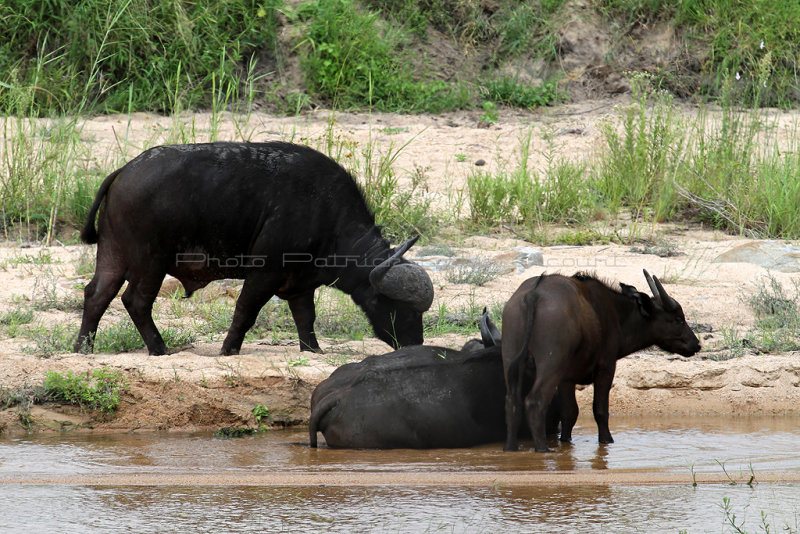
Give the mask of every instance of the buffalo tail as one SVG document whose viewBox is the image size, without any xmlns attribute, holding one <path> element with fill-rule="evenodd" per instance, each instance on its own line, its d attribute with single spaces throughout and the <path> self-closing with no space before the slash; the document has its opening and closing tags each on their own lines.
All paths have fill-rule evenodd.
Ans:
<svg viewBox="0 0 800 534">
<path fill-rule="evenodd" d="M 96 216 L 100 206 L 108 191 L 111 185 L 122 169 L 118 169 L 105 178 L 99 189 L 94 201 L 91 207 L 85 224 L 80 234 L 81 241 L 87 244 L 94 244 L 98 242 L 99 236 L 95 224 Z"/>
<path fill-rule="evenodd" d="M 338 403 L 338 397 L 334 395 L 328 395 L 313 408 L 309 423 L 309 431 L 310 447 L 317 448 L 317 434 L 320 421 L 330 410 L 334 406 Z"/>
<path fill-rule="evenodd" d="M 527 358 L 530 342 L 532 335 L 538 296 L 536 293 L 536 289 L 541 282 L 545 275 L 542 275 L 537 281 L 532 290 L 524 297 L 523 301 L 526 318 L 524 330 L 525 334 L 525 341 L 520 351 L 510 363 L 506 372 L 507 376 L 506 381 L 507 385 L 521 383 L 519 375 L 521 369 Z M 528 363 L 530 367 L 531 373 L 535 376 L 536 369 L 535 362 L 532 357 Z"/>
</svg>

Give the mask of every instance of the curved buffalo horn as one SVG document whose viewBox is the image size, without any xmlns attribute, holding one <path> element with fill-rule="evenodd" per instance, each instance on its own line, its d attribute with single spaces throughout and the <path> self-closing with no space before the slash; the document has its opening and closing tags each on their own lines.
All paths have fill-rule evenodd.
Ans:
<svg viewBox="0 0 800 534">
<path fill-rule="evenodd" d="M 390 269 L 398 263 L 403 255 L 420 237 L 416 236 L 397 248 L 391 256 L 373 268 L 369 276 L 370 283 L 377 289 Z"/>
<path fill-rule="evenodd" d="M 675 308 L 675 301 L 668 294 L 659 280 L 655 276 L 651 276 L 646 270 L 643 270 L 644 275 L 656 301 L 660 303 L 667 311 Z"/>
<path fill-rule="evenodd" d="M 480 322 L 480 328 L 481 336 L 484 347 L 499 346 L 501 343 L 501 335 L 495 324 L 490 318 L 486 307 L 484 307 Z"/>
<path fill-rule="evenodd" d="M 433 285 L 426 271 L 420 266 L 410 262 L 401 262 L 402 256 L 420 237 L 416 236 L 397 248 L 391 256 L 372 269 L 369 275 L 370 284 L 380 293 L 394 300 L 406 302 L 416 311 L 423 312 L 430 308 L 433 300 Z"/>
</svg>

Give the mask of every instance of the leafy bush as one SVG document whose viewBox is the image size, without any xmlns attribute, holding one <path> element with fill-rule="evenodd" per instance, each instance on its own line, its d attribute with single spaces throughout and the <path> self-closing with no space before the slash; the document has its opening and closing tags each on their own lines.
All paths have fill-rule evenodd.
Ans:
<svg viewBox="0 0 800 534">
<path fill-rule="evenodd" d="M 405 36 L 380 20 L 378 13 L 360 9 L 350 0 L 322 0 L 303 11 L 310 19 L 305 42 L 306 48 L 303 59 L 308 89 L 320 97 L 333 103 L 334 107 L 351 108 L 370 106 L 378 110 L 401 112 L 435 112 L 467 106 L 470 96 L 465 87 L 434 80 L 416 79 L 412 74 L 409 59 L 403 50 L 407 42 Z"/>
<path fill-rule="evenodd" d="M 513 107 L 533 109 L 539 107 L 551 105 L 564 99 L 564 95 L 558 89 L 557 82 L 553 81 L 546 82 L 539 86 L 533 86 L 520 82 L 517 78 L 505 76 L 492 79 L 481 83 L 480 87 L 485 96 L 494 102 Z"/>
<path fill-rule="evenodd" d="M 75 374 L 70 370 L 63 375 L 52 370 L 46 374 L 44 385 L 45 392 L 51 399 L 81 406 L 107 413 L 111 413 L 115 411 L 120 401 L 120 396 L 128 387 L 125 379 L 119 371 L 105 367 L 82 374 Z"/>
</svg>

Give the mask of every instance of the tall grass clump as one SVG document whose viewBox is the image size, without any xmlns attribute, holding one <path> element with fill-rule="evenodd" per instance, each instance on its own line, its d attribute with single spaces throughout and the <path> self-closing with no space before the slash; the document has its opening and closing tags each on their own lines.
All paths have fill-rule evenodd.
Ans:
<svg viewBox="0 0 800 534">
<path fill-rule="evenodd" d="M 87 106 L 111 112 L 145 110 L 172 111 L 176 95 L 189 107 L 208 106 L 214 78 L 239 78 L 241 65 L 257 50 L 274 50 L 278 11 L 282 0 L 180 1 L 169 0 L 106 2 L 100 1 L 54 0 L 44 4 L 27 0 L 5 0 L 0 8 L 0 113 L 16 112 L 14 101 L 26 94 L 28 115 L 45 115 L 76 111 Z"/>
<path fill-rule="evenodd" d="M 800 145 L 798 138 L 779 139 L 773 124 L 766 113 L 758 109 L 743 110 L 735 106 L 730 88 L 724 95 L 718 108 L 705 108 L 694 121 L 682 117 L 672 102 L 672 97 L 651 87 L 652 76 L 635 75 L 631 80 L 634 94 L 633 104 L 622 111 L 619 121 L 607 123 L 603 128 L 604 154 L 594 164 L 594 187 L 602 204 L 611 211 L 630 210 L 635 220 L 661 221 L 667 219 L 680 219 L 706 223 L 723 230 L 747 235 L 780 238 L 800 238 L 800 223 L 796 215 L 800 210 L 800 184 L 790 177 L 796 176 L 800 162 L 797 150 Z"/>
<path fill-rule="evenodd" d="M 658 220 L 668 217 L 675 207 L 675 196 L 673 184 L 676 168 L 680 162 L 683 131 L 670 95 L 652 90 L 650 84 L 652 78 L 645 74 L 635 74 L 631 79 L 633 103 L 622 111 L 619 123 L 613 122 L 605 124 L 602 129 L 606 154 L 598 164 L 597 190 L 605 206 L 616 213 L 624 207 L 633 211 L 635 217 L 647 215 Z"/>
<path fill-rule="evenodd" d="M 426 178 L 424 170 L 417 168 L 410 175 L 410 183 L 401 184 L 394 168 L 394 162 L 402 151 L 405 145 L 398 148 L 390 145 L 385 152 L 379 150 L 375 144 L 371 142 L 362 151 L 364 168 L 359 174 L 363 180 L 363 191 L 368 204 L 375 215 L 376 223 L 381 226 L 383 235 L 392 242 L 401 242 L 414 235 L 422 235 L 426 241 L 435 235 L 438 226 L 439 218 L 431 209 L 431 199 L 425 194 L 426 186 Z"/>
<path fill-rule="evenodd" d="M 800 146 L 800 140 L 796 136 L 781 140 L 767 113 L 758 109 L 739 110 L 726 98 L 721 109 L 715 114 L 702 114 L 697 122 L 687 147 L 686 168 L 679 185 L 679 191 L 690 214 L 727 231 L 756 236 L 790 239 L 800 237 L 800 223 L 796 215 L 800 209 L 800 186 L 795 178 L 800 162 L 797 151 Z"/>
<path fill-rule="evenodd" d="M 333 120 L 326 134 L 321 140 L 317 148 L 347 168 L 358 181 L 367 204 L 375 217 L 376 224 L 381 225 L 383 236 L 395 243 L 404 241 L 414 234 L 422 235 L 425 242 L 434 236 L 438 228 L 441 214 L 434 212 L 431 208 L 431 200 L 427 192 L 427 183 L 426 169 L 417 166 L 412 170 L 408 170 L 408 179 L 402 180 L 396 168 L 397 159 L 414 138 L 398 146 L 393 143 L 384 148 L 371 136 L 363 146 L 350 139 L 335 132 Z"/>
<path fill-rule="evenodd" d="M 523 224 L 531 230 L 546 223 L 579 224 L 589 222 L 596 212 L 589 176 L 584 165 L 546 155 L 547 164 L 541 173 L 531 168 L 530 157 L 531 133 L 530 129 L 520 140 L 515 167 L 495 174 L 482 171 L 473 172 L 467 179 L 467 191 L 472 226 L 483 227 L 504 224 Z"/>
<path fill-rule="evenodd" d="M 96 171 L 83 168 L 80 163 L 87 160 L 86 156 L 89 148 L 80 141 L 80 127 L 76 119 L 53 119 L 46 122 L 22 118 L 6 117 L 1 119 L 2 139 L 0 143 L 0 223 L 3 229 L 3 235 L 7 239 L 12 228 L 23 229 L 30 236 L 36 238 L 44 237 L 48 243 L 52 239 L 58 223 L 67 222 L 76 225 L 85 219 L 95 191 L 102 177 Z"/>
</svg>

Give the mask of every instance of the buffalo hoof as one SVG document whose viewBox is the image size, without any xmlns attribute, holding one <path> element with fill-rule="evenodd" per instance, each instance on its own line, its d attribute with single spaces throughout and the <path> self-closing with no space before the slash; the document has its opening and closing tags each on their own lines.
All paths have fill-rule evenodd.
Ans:
<svg viewBox="0 0 800 534">
<path fill-rule="evenodd" d="M 220 352 L 220 355 L 224 356 L 228 356 L 237 355 L 240 353 L 240 349 L 236 348 L 227 349 L 223 348 L 222 348 Z"/>
<path fill-rule="evenodd" d="M 545 448 L 534 448 L 535 452 L 540 453 L 547 453 L 552 451 L 547 447 L 543 447 Z"/>
<path fill-rule="evenodd" d="M 85 339 L 76 341 L 73 345 L 73 349 L 74 353 L 89 354 L 93 352 L 93 344 L 87 339 Z"/>
<path fill-rule="evenodd" d="M 609 436 L 606 438 L 601 438 L 599 439 L 599 443 L 603 444 L 607 444 L 614 443 L 613 437 Z"/>
<path fill-rule="evenodd" d="M 148 346 L 148 351 L 150 355 L 155 356 L 160 356 L 168 354 L 168 349 L 166 345 L 162 342 L 153 344 L 152 346 Z"/>
</svg>

